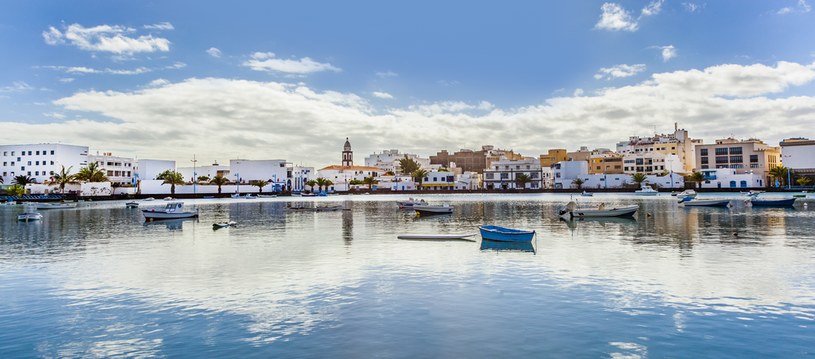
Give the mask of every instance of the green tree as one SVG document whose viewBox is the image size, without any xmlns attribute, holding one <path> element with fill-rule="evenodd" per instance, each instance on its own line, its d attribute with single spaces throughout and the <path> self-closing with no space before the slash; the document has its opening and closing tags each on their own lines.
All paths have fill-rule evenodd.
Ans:
<svg viewBox="0 0 815 359">
<path fill-rule="evenodd" d="M 383 174 L 386 176 L 395 176 L 395 173 L 392 171 L 387 171 Z"/>
<path fill-rule="evenodd" d="M 420 168 L 420 165 L 414 160 L 406 155 L 401 159 L 399 161 L 401 169 L 401 172 L 406 175 L 409 175 L 413 173 Z"/>
<path fill-rule="evenodd" d="M 218 187 L 218 193 L 221 194 L 222 192 L 222 186 L 228 184 L 230 180 L 222 175 L 216 175 L 216 176 L 212 178 L 209 182 L 211 184 L 217 185 Z"/>
<path fill-rule="evenodd" d="M 85 167 L 81 168 L 75 176 L 76 180 L 87 182 L 105 182 L 109 181 L 105 174 L 99 167 L 97 163 L 91 162 Z"/>
<path fill-rule="evenodd" d="M 305 185 L 309 186 L 311 191 L 314 192 L 315 185 L 316 187 L 317 185 L 317 181 L 313 180 L 309 180 L 305 182 Z"/>
<path fill-rule="evenodd" d="M 647 180 L 647 176 L 643 173 L 633 173 L 631 177 L 633 181 L 637 184 L 638 187 L 642 187 L 642 183 L 646 181 Z"/>
<path fill-rule="evenodd" d="M 4 179 L 3 176 L 0 176 L 0 184 L 4 183 Z"/>
<path fill-rule="evenodd" d="M 428 175 L 428 171 L 420 168 L 411 172 L 411 175 L 418 184 L 420 189 L 423 182 L 424 178 Z"/>
<path fill-rule="evenodd" d="M 526 174 L 522 173 L 515 175 L 515 182 L 518 188 L 524 189 L 526 186 L 526 184 L 532 182 L 532 180 L 530 176 Z"/>
<path fill-rule="evenodd" d="M 259 189 L 258 193 L 262 193 L 262 189 L 271 182 L 264 180 L 254 180 L 249 182 L 250 185 L 258 187 Z"/>
<path fill-rule="evenodd" d="M 328 179 L 325 180 L 325 186 L 327 191 L 330 187 L 330 186 L 334 185 L 334 182 Z"/>
<path fill-rule="evenodd" d="M 15 184 L 10 186 L 5 189 L 6 193 L 7 193 L 12 196 L 18 196 L 16 197 L 23 196 L 26 192 L 26 190 L 24 186 L 17 184 Z"/>
<path fill-rule="evenodd" d="M 688 180 L 691 182 L 695 183 L 696 187 L 700 189 L 701 185 L 705 180 L 704 174 L 700 172 L 696 171 L 689 176 L 688 175 Z"/>
<path fill-rule="evenodd" d="M 769 170 L 769 174 L 774 178 L 779 180 L 780 181 L 782 185 L 787 185 L 788 168 L 781 166 L 777 166 L 775 167 L 774 167 Z"/>
<path fill-rule="evenodd" d="M 208 183 L 210 181 L 210 177 L 208 176 L 198 176 L 197 179 L 197 183 Z"/>
<path fill-rule="evenodd" d="M 811 185 L 813 181 L 811 178 L 801 176 L 803 177 L 798 177 L 796 180 L 796 184 L 798 184 L 800 186 L 807 186 Z"/>
<path fill-rule="evenodd" d="M 577 189 L 582 189 L 582 185 L 586 182 L 585 181 L 579 178 L 577 178 L 572 181 L 572 185 L 577 187 Z"/>
<path fill-rule="evenodd" d="M 14 177 L 14 184 L 16 184 L 24 187 L 28 184 L 31 183 L 35 183 L 35 180 L 29 176 L 25 175 L 19 175 Z"/>
<path fill-rule="evenodd" d="M 162 185 L 167 184 L 171 184 L 171 194 L 175 194 L 176 185 L 183 185 L 185 182 L 182 174 L 178 172 L 172 171 L 163 175 L 163 181 Z"/>
<path fill-rule="evenodd" d="M 58 185 L 60 189 L 61 194 L 64 194 L 64 191 L 66 184 L 76 183 L 75 175 L 70 173 L 72 166 L 66 169 L 64 166 L 61 166 L 60 172 L 54 175 L 51 182 Z"/>
<path fill-rule="evenodd" d="M 372 176 L 368 177 L 365 177 L 362 181 L 363 184 L 367 185 L 369 189 L 372 189 L 372 186 L 379 183 L 379 181 Z"/>
<path fill-rule="evenodd" d="M 323 187 L 324 185 L 325 187 L 328 180 L 324 178 L 320 177 L 315 180 L 315 183 L 318 187 L 318 191 L 321 191 Z"/>
</svg>

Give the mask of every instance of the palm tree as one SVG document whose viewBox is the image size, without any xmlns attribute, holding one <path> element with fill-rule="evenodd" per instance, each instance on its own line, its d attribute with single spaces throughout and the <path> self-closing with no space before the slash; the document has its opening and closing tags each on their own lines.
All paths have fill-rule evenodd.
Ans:
<svg viewBox="0 0 815 359">
<path fill-rule="evenodd" d="M 64 166 L 62 166 L 60 172 L 52 177 L 52 181 L 51 182 L 58 185 L 62 194 L 64 194 L 64 189 L 66 184 L 76 183 L 75 179 L 75 175 L 69 173 L 72 167 L 71 165 L 67 170 Z"/>
<path fill-rule="evenodd" d="M 811 178 L 802 176 L 796 179 L 796 183 L 800 186 L 807 186 L 811 184 L 812 184 L 813 180 Z"/>
<path fill-rule="evenodd" d="M 577 178 L 572 181 L 572 185 L 576 186 L 578 188 L 576 189 L 581 189 L 583 184 L 585 183 L 585 181 L 579 178 Z"/>
<path fill-rule="evenodd" d="M 383 174 L 386 176 L 395 176 L 395 173 L 392 171 L 387 171 Z"/>
<path fill-rule="evenodd" d="M 312 192 L 314 192 L 314 188 L 317 184 L 317 181 L 313 180 L 309 180 L 305 182 L 305 185 L 309 186 Z"/>
<path fill-rule="evenodd" d="M 21 186 L 25 187 L 27 184 L 31 183 L 35 183 L 35 180 L 29 176 L 25 175 L 14 176 L 14 183 Z"/>
<path fill-rule="evenodd" d="M 412 178 L 413 177 L 415 181 L 419 183 L 419 187 L 421 188 L 421 184 L 423 183 L 424 177 L 426 177 L 428 173 L 429 172 L 425 170 L 420 168 L 412 172 L 411 173 Z"/>
<path fill-rule="evenodd" d="M 4 183 L 4 179 L 3 176 L 0 176 L 0 184 Z"/>
<path fill-rule="evenodd" d="M 318 187 L 318 191 L 321 191 L 324 185 L 325 186 L 327 181 L 327 179 L 320 177 L 314 181 L 315 183 Z"/>
<path fill-rule="evenodd" d="M 330 186 L 334 185 L 334 182 L 330 180 L 326 179 L 324 184 L 326 188 L 326 190 L 328 190 Z"/>
<path fill-rule="evenodd" d="M 97 163 L 91 162 L 85 167 L 81 168 L 75 176 L 76 180 L 88 182 L 106 182 L 109 180 L 100 168 L 99 168 Z"/>
<path fill-rule="evenodd" d="M 705 177 L 703 173 L 699 172 L 694 172 L 688 177 L 690 181 L 695 183 L 697 188 L 700 188 L 702 183 L 705 181 Z"/>
<path fill-rule="evenodd" d="M 769 174 L 774 178 L 779 180 L 780 181 L 782 185 L 786 185 L 786 179 L 788 175 L 788 170 L 786 167 L 782 166 L 778 166 L 774 167 L 769 170 Z"/>
<path fill-rule="evenodd" d="M 399 160 L 401 171 L 404 174 L 411 174 L 415 171 L 420 168 L 420 165 L 414 160 L 405 155 L 404 158 L 403 158 Z"/>
<path fill-rule="evenodd" d="M 365 177 L 362 181 L 363 184 L 367 185 L 369 189 L 372 189 L 372 186 L 379 183 L 378 179 L 377 181 L 373 176 L 369 177 Z"/>
<path fill-rule="evenodd" d="M 214 184 L 218 186 L 218 193 L 221 194 L 222 192 L 222 185 L 228 184 L 230 180 L 222 175 L 217 175 L 209 181 L 210 184 Z"/>
<path fill-rule="evenodd" d="M 10 186 L 5 189 L 6 193 L 7 193 L 12 196 L 18 196 L 16 197 L 22 196 L 25 194 L 26 190 L 24 186 L 17 184 L 15 184 Z"/>
<path fill-rule="evenodd" d="M 172 171 L 163 175 L 163 184 L 171 184 L 171 194 L 175 194 L 176 185 L 182 185 L 185 183 L 182 174 L 178 172 Z"/>
<path fill-rule="evenodd" d="M 197 183 L 206 183 L 210 181 L 210 177 L 208 176 L 198 176 L 197 179 Z"/>
<path fill-rule="evenodd" d="M 636 183 L 638 187 L 642 187 L 642 183 L 646 181 L 647 180 L 647 176 L 643 173 L 635 173 L 631 176 L 632 178 L 632 180 Z"/>
<path fill-rule="evenodd" d="M 249 182 L 250 185 L 255 186 L 259 188 L 259 192 L 257 193 L 262 193 L 262 188 L 269 184 L 270 183 L 269 181 L 261 180 L 254 180 Z"/>
<path fill-rule="evenodd" d="M 530 176 L 526 174 L 522 173 L 515 175 L 515 182 L 518 187 L 522 189 L 524 189 L 527 183 L 531 182 L 532 180 Z"/>
</svg>

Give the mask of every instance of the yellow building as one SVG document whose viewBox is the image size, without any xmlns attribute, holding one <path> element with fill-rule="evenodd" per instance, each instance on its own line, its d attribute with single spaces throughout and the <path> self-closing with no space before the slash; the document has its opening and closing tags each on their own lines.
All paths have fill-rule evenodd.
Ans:
<svg viewBox="0 0 815 359">
<path fill-rule="evenodd" d="M 567 154 L 567 149 L 549 149 L 547 154 L 541 154 L 539 157 L 541 167 L 551 167 L 552 165 L 562 161 L 566 161 L 568 159 Z"/>
</svg>

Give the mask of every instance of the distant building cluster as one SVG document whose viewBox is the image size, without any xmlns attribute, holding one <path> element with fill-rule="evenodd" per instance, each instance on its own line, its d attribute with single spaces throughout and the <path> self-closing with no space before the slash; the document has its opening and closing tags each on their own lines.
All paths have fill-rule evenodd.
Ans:
<svg viewBox="0 0 815 359">
<path fill-rule="evenodd" d="M 295 165 L 282 159 L 259 160 L 233 159 L 227 164 L 198 165 L 194 159 L 191 166 L 177 166 L 176 161 L 115 156 L 109 152 L 91 154 L 88 147 L 62 144 L 34 144 L 0 145 L 2 186 L 9 186 L 20 176 L 28 176 L 31 183 L 26 186 L 32 193 L 53 191 L 53 177 L 65 168 L 74 173 L 93 164 L 106 176 L 112 193 L 168 193 L 168 188 L 159 177 L 167 171 L 180 172 L 187 184 L 178 186 L 177 193 L 214 193 L 213 178 L 220 177 L 227 180 L 217 188 L 228 193 L 252 191 L 250 186 L 257 186 L 258 191 L 268 192 L 337 191 L 388 189 L 392 191 L 437 190 L 595 189 L 624 188 L 638 184 L 664 188 L 684 188 L 686 180 L 692 180 L 704 188 L 756 188 L 789 185 L 796 179 L 809 184 L 815 175 L 815 141 L 804 138 L 785 139 L 777 146 L 771 146 L 758 139 L 719 139 L 707 144 L 675 125 L 672 133 L 643 137 L 633 136 L 616 144 L 616 149 L 580 147 L 577 151 L 550 149 L 536 157 L 524 156 L 513 151 L 485 145 L 478 149 L 461 149 L 452 153 L 445 149 L 427 157 L 392 149 L 368 155 L 362 165 L 355 165 L 350 141 L 346 138 L 338 165 L 329 165 L 318 169 Z M 781 167 L 789 170 L 780 174 Z"/>
</svg>

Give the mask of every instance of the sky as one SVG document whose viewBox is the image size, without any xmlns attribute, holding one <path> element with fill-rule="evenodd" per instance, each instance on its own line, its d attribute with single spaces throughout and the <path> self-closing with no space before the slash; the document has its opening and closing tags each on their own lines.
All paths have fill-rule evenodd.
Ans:
<svg viewBox="0 0 815 359">
<path fill-rule="evenodd" d="M 550 148 L 611 147 L 631 136 L 672 132 L 675 123 L 707 142 L 723 137 L 760 138 L 773 146 L 786 137 L 815 137 L 815 17 L 810 0 L 748 1 L 462 1 L 419 1 L 403 2 L 363 1 L 231 2 L 197 1 L 3 1 L 0 11 L 0 144 L 57 142 L 90 146 L 90 150 L 146 158 L 226 162 L 230 159 L 284 159 L 311 167 L 338 164 L 345 137 L 350 138 L 358 164 L 369 154 L 390 148 L 429 157 L 441 149 L 456 150 L 489 144 L 536 157 Z"/>
</svg>

